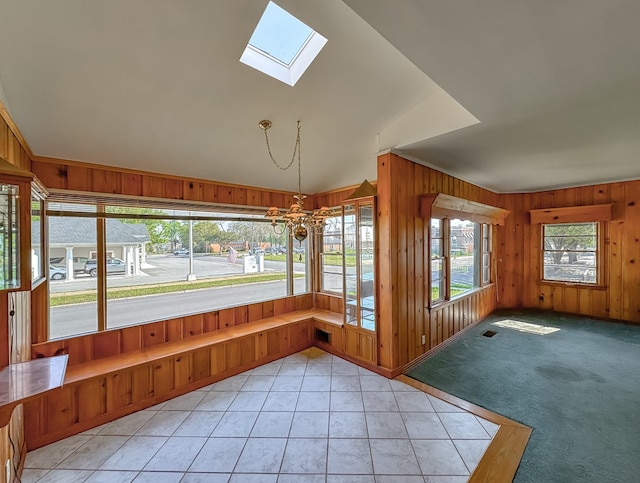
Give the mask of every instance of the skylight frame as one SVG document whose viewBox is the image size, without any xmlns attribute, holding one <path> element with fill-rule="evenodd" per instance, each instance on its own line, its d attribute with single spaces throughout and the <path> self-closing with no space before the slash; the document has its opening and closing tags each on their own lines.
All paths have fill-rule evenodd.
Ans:
<svg viewBox="0 0 640 483">
<path fill-rule="evenodd" d="M 288 65 L 280 60 L 250 43 L 248 43 L 240 59 L 241 62 L 272 77 L 285 83 L 290 86 L 294 86 L 315 59 L 328 40 L 320 34 L 285 10 L 285 12 L 291 16 L 311 30 L 310 34 Z M 257 30 L 260 26 L 260 22 L 256 27 Z"/>
</svg>

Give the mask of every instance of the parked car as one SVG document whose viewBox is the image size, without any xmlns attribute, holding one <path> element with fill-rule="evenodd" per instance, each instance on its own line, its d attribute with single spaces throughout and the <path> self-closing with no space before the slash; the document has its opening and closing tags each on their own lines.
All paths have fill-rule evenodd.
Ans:
<svg viewBox="0 0 640 483">
<path fill-rule="evenodd" d="M 66 268 L 58 266 L 50 265 L 49 279 L 54 280 L 61 280 L 66 279 Z"/>
<path fill-rule="evenodd" d="M 119 259 L 115 258 L 110 258 L 106 260 L 106 269 L 107 275 L 113 273 L 126 273 L 126 266 L 125 262 Z M 93 277 L 97 276 L 97 259 L 88 259 L 86 263 L 84 268 L 84 272 L 89 274 Z"/>
<path fill-rule="evenodd" d="M 177 249 L 172 253 L 175 255 L 189 255 L 190 251 L 184 248 L 179 248 L 181 249 Z"/>
<path fill-rule="evenodd" d="M 74 272 L 83 272 L 86 263 L 88 259 L 87 257 L 73 257 L 73 266 Z M 51 258 L 49 260 L 51 266 L 66 267 L 66 261 L 65 257 L 57 257 Z"/>
</svg>

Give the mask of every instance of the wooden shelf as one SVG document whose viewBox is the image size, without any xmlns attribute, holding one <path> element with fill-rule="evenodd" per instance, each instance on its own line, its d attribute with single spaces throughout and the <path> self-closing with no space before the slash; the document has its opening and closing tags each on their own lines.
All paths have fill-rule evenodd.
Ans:
<svg viewBox="0 0 640 483">
<path fill-rule="evenodd" d="M 487 223 L 499 225 L 504 225 L 506 216 L 510 213 L 508 210 L 460 198 L 442 193 L 425 194 L 420 197 L 420 208 L 421 216 L 425 218 L 439 218 L 464 219 L 480 223 Z"/>
<path fill-rule="evenodd" d="M 0 427 L 7 426 L 14 408 L 19 404 L 35 398 L 51 390 L 61 387 L 64 380 L 67 365 L 68 355 L 43 358 L 9 365 L 0 371 Z"/>
<path fill-rule="evenodd" d="M 544 223 L 550 224 L 588 222 L 601 221 L 610 221 L 612 218 L 612 204 L 599 204 L 597 205 L 588 205 L 540 209 L 534 209 L 529 211 L 532 224 Z"/>
</svg>

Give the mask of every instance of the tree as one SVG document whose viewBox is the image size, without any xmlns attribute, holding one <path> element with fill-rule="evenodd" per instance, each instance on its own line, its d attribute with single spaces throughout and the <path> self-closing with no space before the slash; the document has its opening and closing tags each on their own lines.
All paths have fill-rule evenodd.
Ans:
<svg viewBox="0 0 640 483">
<path fill-rule="evenodd" d="M 190 247 L 194 252 L 205 253 L 209 252 L 211 244 L 217 244 L 223 246 L 230 242 L 235 240 L 235 234 L 225 229 L 225 223 L 220 221 L 207 220 L 205 221 L 195 221 L 193 224 L 193 247 Z M 178 230 L 178 237 L 183 247 L 189 247 L 189 222 L 183 222 Z"/>
<path fill-rule="evenodd" d="M 594 223 L 579 223 L 575 224 L 566 224 L 544 225 L 544 246 L 545 254 L 551 255 L 554 264 L 560 264 L 564 254 L 567 253 L 570 264 L 576 263 L 579 252 L 584 252 L 595 251 L 597 240 L 597 225 Z"/>
<path fill-rule="evenodd" d="M 121 223 L 138 224 L 145 224 L 151 240 L 149 251 L 154 252 L 163 251 L 167 243 L 175 243 L 172 238 L 175 233 L 175 223 L 180 223 L 172 220 L 152 219 L 139 219 L 133 218 L 128 218 L 120 219 Z M 137 208 L 114 206 L 108 206 L 104 209 L 106 213 L 114 213 L 138 215 L 167 215 L 164 211 L 156 209 L 146 208 Z"/>
<path fill-rule="evenodd" d="M 228 229 L 229 233 L 233 234 L 233 239 L 228 241 L 245 241 L 249 242 L 251 248 L 257 248 L 261 243 L 268 242 L 272 243 L 284 244 L 284 234 L 279 236 L 274 233 L 272 227 L 268 223 L 258 222 L 250 222 L 230 222 L 228 225 Z"/>
</svg>

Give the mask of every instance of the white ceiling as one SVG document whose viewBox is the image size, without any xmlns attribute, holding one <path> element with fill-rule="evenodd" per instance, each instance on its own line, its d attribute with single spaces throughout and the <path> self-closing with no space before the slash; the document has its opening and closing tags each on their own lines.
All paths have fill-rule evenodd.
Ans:
<svg viewBox="0 0 640 483">
<path fill-rule="evenodd" d="M 302 121 L 302 190 L 311 193 L 337 188 L 376 178 L 376 153 L 387 148 L 498 192 L 523 191 L 640 178 L 640 0 L 540 0 L 533 2 L 458 0 L 451 2 L 431 0 L 275 0 L 281 6 L 329 39 L 327 44 L 294 88 L 241 64 L 238 60 L 268 0 L 55 0 L 0 0 L 0 96 L 35 154 L 276 189 L 296 190 L 297 173 L 292 169 L 283 174 L 269 160 L 258 121 L 266 118 L 274 122 L 270 134 L 274 154 L 283 165 L 291 159 L 297 119 Z"/>
</svg>

